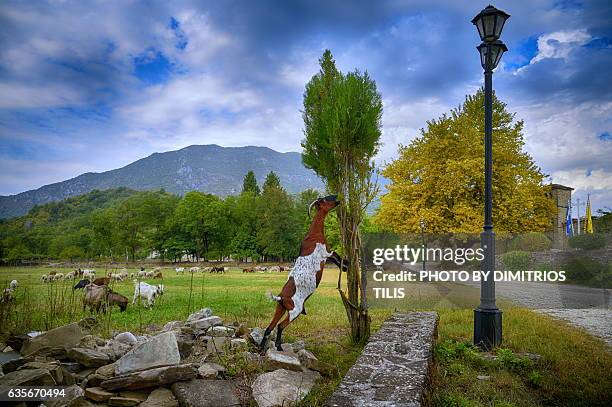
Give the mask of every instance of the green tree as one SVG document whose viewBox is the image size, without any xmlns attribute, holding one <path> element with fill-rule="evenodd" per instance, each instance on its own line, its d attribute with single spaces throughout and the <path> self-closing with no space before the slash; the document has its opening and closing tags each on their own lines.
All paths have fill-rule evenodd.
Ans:
<svg viewBox="0 0 612 407">
<path fill-rule="evenodd" d="M 320 72 L 306 85 L 303 116 L 305 127 L 305 138 L 302 143 L 303 149 L 302 158 L 306 167 L 313 169 L 324 181 L 328 190 L 338 194 L 342 202 L 337 211 L 340 228 L 340 238 L 344 253 L 350 264 L 347 273 L 347 294 L 343 291 L 339 283 L 338 287 L 351 327 L 351 335 L 354 341 L 363 341 L 369 337 L 370 327 L 366 296 L 365 276 L 360 263 L 360 226 L 364 217 L 366 208 L 375 196 L 378 188 L 371 178 L 374 169 L 373 158 L 378 151 L 381 132 L 382 100 L 375 83 L 367 74 L 355 71 L 345 75 L 338 71 L 330 51 L 326 50 L 320 60 Z"/>
<path fill-rule="evenodd" d="M 226 200 L 230 216 L 230 224 L 234 225 L 230 241 L 230 251 L 236 257 L 245 261 L 249 258 L 256 261 L 262 256 L 257 240 L 257 231 L 259 227 L 260 211 L 259 197 L 252 192 L 246 192 L 236 197 L 228 197 Z"/>
<path fill-rule="evenodd" d="M 245 176 L 243 182 L 243 186 L 242 193 L 249 192 L 254 193 L 252 194 L 259 195 L 260 193 L 260 189 L 257 183 L 257 181 L 254 173 L 251 169 Z"/>
<path fill-rule="evenodd" d="M 176 209 L 175 216 L 177 216 L 177 221 L 184 233 L 188 236 L 191 241 L 196 243 L 197 250 L 196 255 L 207 260 L 212 256 L 217 258 L 221 256 L 224 243 L 223 241 L 226 236 L 224 231 L 227 225 L 227 216 L 223 202 L 216 196 L 209 194 L 205 194 L 195 191 L 186 194 Z"/>
<path fill-rule="evenodd" d="M 127 199 L 120 204 L 115 212 L 117 225 L 117 238 L 121 245 L 128 251 L 130 259 L 134 262 L 137 253 L 142 247 L 144 243 L 144 228 L 143 221 L 140 210 L 140 203 L 141 199 L 136 199 L 132 197 Z"/>
<path fill-rule="evenodd" d="M 382 174 L 392 182 L 387 186 L 388 192 L 382 198 L 376 221 L 382 228 L 398 232 L 418 232 L 420 219 L 426 220 L 428 233 L 478 233 L 482 228 L 484 205 L 484 145 L 483 141 L 484 125 L 484 93 L 480 89 L 475 95 L 467 96 L 463 104 L 440 118 L 427 122 L 427 129 L 407 146 L 400 146 L 399 157 L 385 168 Z M 544 185 L 544 175 L 528 154 L 523 151 L 523 121 L 514 121 L 514 114 L 508 112 L 504 103 L 494 96 L 493 108 L 493 222 L 497 232 L 516 233 L 544 231 L 549 228 L 555 209 L 554 204 L 548 196 L 548 186 Z"/>
<path fill-rule="evenodd" d="M 280 178 L 272 171 L 267 175 L 262 188 L 264 193 L 265 193 L 271 189 L 280 189 L 282 188 L 280 180 Z"/>
<path fill-rule="evenodd" d="M 302 233 L 302 224 L 293 201 L 289 195 L 281 188 L 269 184 L 260 197 L 260 209 L 258 212 L 259 227 L 257 233 L 257 240 L 263 254 L 269 259 L 282 260 L 296 256 L 298 249 Z"/>
<path fill-rule="evenodd" d="M 61 251 L 59 255 L 59 258 L 72 261 L 85 258 L 85 254 L 84 252 L 80 247 L 76 246 L 68 246 Z"/>
<path fill-rule="evenodd" d="M 111 208 L 97 210 L 92 214 L 91 219 L 92 239 L 93 249 L 96 254 L 107 256 L 114 260 L 116 256 L 122 254 L 117 247 L 118 232 L 116 226 L 115 220 L 116 214 Z"/>
<path fill-rule="evenodd" d="M 6 261 L 10 264 L 17 264 L 25 260 L 31 259 L 33 255 L 25 245 L 21 244 L 8 250 L 6 257 Z"/>
</svg>

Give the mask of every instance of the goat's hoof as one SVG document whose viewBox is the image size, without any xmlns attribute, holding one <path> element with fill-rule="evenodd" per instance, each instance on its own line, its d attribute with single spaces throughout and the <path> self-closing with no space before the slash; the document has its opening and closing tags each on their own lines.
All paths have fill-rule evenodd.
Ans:
<svg viewBox="0 0 612 407">
<path fill-rule="evenodd" d="M 276 350 L 277 348 L 277 351 L 283 351 L 283 350 L 281 346 L 277 346 Z"/>
</svg>

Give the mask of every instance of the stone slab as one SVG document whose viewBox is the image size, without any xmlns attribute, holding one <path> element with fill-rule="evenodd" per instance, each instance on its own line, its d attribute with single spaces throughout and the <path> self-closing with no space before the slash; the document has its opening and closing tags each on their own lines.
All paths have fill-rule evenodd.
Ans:
<svg viewBox="0 0 612 407">
<path fill-rule="evenodd" d="M 376 407 L 380 406 L 409 407 L 417 407 L 422 405 L 425 391 L 430 377 L 433 358 L 433 348 L 437 332 L 437 312 L 412 312 L 410 313 L 397 313 L 390 317 L 370 339 L 354 366 L 350 368 L 338 387 L 324 405 L 331 407 Z"/>
</svg>

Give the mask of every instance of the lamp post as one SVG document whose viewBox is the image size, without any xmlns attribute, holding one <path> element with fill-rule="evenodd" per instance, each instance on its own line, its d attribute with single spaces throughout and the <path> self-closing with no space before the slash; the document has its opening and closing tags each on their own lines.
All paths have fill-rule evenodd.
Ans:
<svg viewBox="0 0 612 407">
<path fill-rule="evenodd" d="M 484 88 L 485 126 L 484 138 L 485 156 L 484 226 L 481 235 L 481 245 L 484 251 L 484 258 L 482 264 L 483 271 L 490 271 L 488 278 L 481 281 L 481 291 L 480 304 L 474 312 L 474 344 L 484 349 L 488 350 L 502 343 L 502 312 L 496 307 L 495 292 L 495 283 L 493 277 L 493 273 L 495 269 L 495 235 L 493 231 L 492 214 L 492 103 L 493 99 L 492 90 L 492 75 L 494 70 L 507 48 L 499 38 L 506 20 L 510 17 L 508 14 L 489 5 L 478 14 L 471 22 L 477 27 L 482 42 L 477 48 L 479 52 L 482 66 L 484 70 L 485 84 Z"/>
<path fill-rule="evenodd" d="M 420 219 L 420 223 L 419 221 L 420 226 L 422 241 L 423 252 L 422 263 L 422 270 L 425 271 L 426 269 L 426 247 L 425 236 L 424 232 L 425 232 L 426 223 L 424 219 Z"/>
</svg>

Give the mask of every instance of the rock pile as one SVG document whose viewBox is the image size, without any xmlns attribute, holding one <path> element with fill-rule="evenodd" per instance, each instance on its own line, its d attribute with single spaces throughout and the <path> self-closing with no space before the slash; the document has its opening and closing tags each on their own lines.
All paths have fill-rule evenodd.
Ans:
<svg viewBox="0 0 612 407">
<path fill-rule="evenodd" d="M 251 405 L 254 400 L 259 407 L 288 406 L 306 397 L 322 374 L 327 375 L 334 369 L 320 361 L 300 343 L 283 344 L 283 351 L 270 349 L 262 356 L 257 352 L 262 335 L 261 328 L 248 329 L 242 324 L 227 325 L 207 307 L 190 315 L 186 321 L 170 321 L 160 331 L 141 336 L 128 332 L 122 332 L 107 340 L 89 334 L 87 330 L 90 326 L 74 323 L 34 335 L 20 335 L 9 338 L 10 346 L 0 353 L 0 393 L 17 386 L 65 386 L 68 394 L 63 399 L 45 400 L 44 405 L 48 407 L 62 406 L 83 407 L 105 406 L 178 407 L 217 407 Z M 236 375 L 236 367 L 247 365 L 246 374 Z"/>
</svg>

